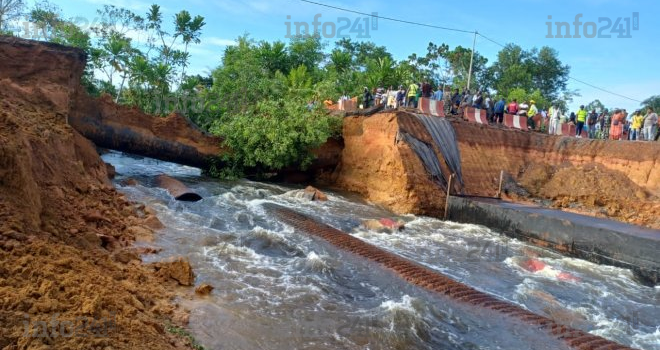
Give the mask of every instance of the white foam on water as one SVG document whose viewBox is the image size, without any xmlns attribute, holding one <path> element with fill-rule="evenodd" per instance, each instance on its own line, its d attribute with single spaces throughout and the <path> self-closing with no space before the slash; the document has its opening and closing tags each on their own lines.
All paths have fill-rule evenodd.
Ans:
<svg viewBox="0 0 660 350">
<path fill-rule="evenodd" d="M 658 326 L 655 331 L 656 332 L 651 333 L 641 334 L 637 333 L 632 336 L 632 347 L 642 349 L 660 349 L 660 326 Z"/>
<path fill-rule="evenodd" d="M 204 247 L 202 252 L 204 256 L 211 257 L 218 257 L 227 258 L 227 257 L 243 259 L 250 259 L 250 261 L 259 260 L 263 257 L 259 254 L 258 254 L 252 249 L 248 247 L 240 246 L 235 245 L 228 242 L 224 242 L 216 246 L 210 247 Z"/>
<path fill-rule="evenodd" d="M 382 303 L 380 307 L 390 312 L 403 311 L 408 312 L 412 314 L 416 314 L 417 312 L 413 306 L 413 302 L 414 298 L 413 298 L 408 295 L 404 295 L 401 300 L 402 301 L 397 302 L 392 300 L 388 300 Z"/>
<path fill-rule="evenodd" d="M 328 272 L 332 270 L 330 264 L 326 261 L 329 257 L 325 256 L 321 256 L 313 251 L 306 255 L 305 262 L 307 266 L 314 271 L 323 272 Z"/>
</svg>

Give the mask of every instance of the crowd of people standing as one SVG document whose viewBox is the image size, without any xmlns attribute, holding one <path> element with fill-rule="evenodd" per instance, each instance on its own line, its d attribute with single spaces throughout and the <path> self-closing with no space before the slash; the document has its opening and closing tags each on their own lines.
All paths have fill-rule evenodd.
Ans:
<svg viewBox="0 0 660 350">
<path fill-rule="evenodd" d="M 504 124 L 504 114 L 512 114 L 527 118 L 527 124 L 530 130 L 543 130 L 551 134 L 562 135 L 562 124 L 575 125 L 575 136 L 581 138 L 583 134 L 592 139 L 603 139 L 641 141 L 657 141 L 660 135 L 660 127 L 657 113 L 651 108 L 636 111 L 630 115 L 625 109 L 617 109 L 610 113 L 607 109 L 598 112 L 594 110 L 588 111 L 583 104 L 576 112 L 568 114 L 553 104 L 548 110 L 540 110 L 534 100 L 522 101 L 513 100 L 508 102 L 503 98 L 494 101 L 488 93 L 480 91 L 471 92 L 465 88 L 462 93 L 458 88 L 453 91 L 448 88 L 437 87 L 435 90 L 430 83 L 425 81 L 420 83 L 412 83 L 407 87 L 400 85 L 397 90 L 390 86 L 387 90 L 383 88 L 364 88 L 363 99 L 363 108 L 367 108 L 380 105 L 390 108 L 406 107 L 417 108 L 420 97 L 444 102 L 446 115 L 462 115 L 464 108 L 471 107 L 485 110 L 489 123 L 496 124 Z M 538 119 L 542 125 L 536 125 Z M 541 116 L 540 120 L 537 115 Z"/>
<path fill-rule="evenodd" d="M 558 111 L 554 113 L 550 111 L 548 122 L 550 126 L 549 131 L 550 134 L 561 134 L 560 130 L 553 129 L 553 125 L 557 125 L 561 123 L 568 123 L 576 126 L 576 137 L 582 137 L 583 130 L 589 139 L 605 139 L 639 141 L 657 141 L 660 134 L 658 116 L 654 109 L 650 107 L 645 110 L 638 110 L 631 114 L 624 109 L 616 109 L 611 112 L 606 109 L 599 112 L 595 110 L 588 111 L 583 104 L 577 112 L 572 113 L 567 117 Z"/>
</svg>

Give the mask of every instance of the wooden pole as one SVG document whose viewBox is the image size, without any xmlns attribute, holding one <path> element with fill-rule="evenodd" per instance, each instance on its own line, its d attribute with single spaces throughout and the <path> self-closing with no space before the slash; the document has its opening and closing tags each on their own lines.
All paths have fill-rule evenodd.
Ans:
<svg viewBox="0 0 660 350">
<path fill-rule="evenodd" d="M 504 171 L 502 170 L 500 174 L 499 184 L 499 188 L 497 194 L 497 198 L 501 199 L 502 189 L 503 183 Z"/>
<path fill-rule="evenodd" d="M 472 50 L 471 54 L 469 70 L 467 85 L 468 94 L 470 89 L 471 84 L 471 80 L 473 68 L 473 63 L 476 45 L 476 39 L 478 34 L 478 30 L 474 32 L 474 37 Z"/>
<path fill-rule="evenodd" d="M 444 219 L 447 220 L 448 216 L 449 203 L 449 199 L 451 194 L 452 185 L 454 174 L 451 174 L 449 179 L 448 184 L 446 198 L 446 203 L 445 208 Z"/>
</svg>

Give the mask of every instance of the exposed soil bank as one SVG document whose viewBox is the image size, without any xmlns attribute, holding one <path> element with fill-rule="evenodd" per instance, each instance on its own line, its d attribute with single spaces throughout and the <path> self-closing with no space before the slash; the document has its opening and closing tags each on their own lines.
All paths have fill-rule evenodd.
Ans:
<svg viewBox="0 0 660 350">
<path fill-rule="evenodd" d="M 386 207 L 398 213 L 412 213 L 439 216 L 444 206 L 444 194 L 429 176 L 421 161 L 407 143 L 396 141 L 399 130 L 400 117 L 405 118 L 406 112 L 394 112 L 390 113 L 382 113 L 371 116 L 345 117 L 343 128 L 344 147 L 339 164 L 334 172 L 327 180 L 334 186 L 363 195 L 367 200 Z M 429 135 L 421 135 L 427 142 L 431 142 Z"/>
<path fill-rule="evenodd" d="M 115 104 L 110 95 L 105 95 L 97 99 L 92 98 L 81 92 L 76 94 L 74 105 L 68 122 L 85 137 L 94 142 L 97 146 L 159 159 L 185 165 L 206 169 L 209 165 L 211 157 L 217 157 L 221 152 L 220 139 L 210 136 L 196 128 L 189 120 L 178 114 L 174 113 L 166 117 L 156 117 L 143 113 L 139 109 Z"/>
<path fill-rule="evenodd" d="M 553 206 L 559 208 L 572 208 L 584 213 L 654 228 L 660 229 L 660 143 L 656 142 L 628 142 L 604 140 L 593 140 L 570 138 L 478 125 L 456 120 L 454 124 L 461 152 L 466 193 L 472 195 L 493 196 L 497 193 L 500 170 L 504 170 L 514 178 L 516 182 L 531 194 L 531 198 L 525 198 L 512 194 L 513 199 L 542 199 L 551 200 Z"/>
<path fill-rule="evenodd" d="M 138 251 L 129 246 L 137 239 L 148 239 L 158 221 L 146 208 L 129 202 L 111 187 L 106 166 L 99 157 L 92 143 L 83 137 L 66 123 L 84 64 L 79 51 L 55 45 L 33 43 L 2 37 L 0 41 L 0 169 L 0 337 L 0 349 L 75 349 L 88 348 L 137 349 L 188 349 L 187 342 L 167 333 L 166 325 L 174 319 L 185 319 L 170 301 L 174 296 L 170 289 L 176 284 L 167 276 L 159 277 L 151 267 L 141 265 Z M 81 327 L 81 316 L 86 320 L 103 321 L 106 328 L 86 328 L 74 332 L 71 327 Z M 95 331 L 107 337 L 93 337 Z"/>
<path fill-rule="evenodd" d="M 78 132 L 99 146 L 202 168 L 208 167 L 208 158 L 221 154 L 220 140 L 202 132 L 183 116 L 174 113 L 166 118 L 158 118 L 143 113 L 137 109 L 115 104 L 110 96 L 90 98 L 79 84 L 86 64 L 85 54 L 81 50 L 17 38 L 0 36 L 0 78 L 10 79 L 23 87 L 27 91 L 41 93 L 41 98 L 52 103 L 56 112 L 66 115 L 68 124 L 72 125 Z"/>
<path fill-rule="evenodd" d="M 653 228 L 660 228 L 660 144 L 575 139 L 480 125 L 452 119 L 460 152 L 465 194 L 494 197 L 498 190 L 500 173 L 503 169 L 512 183 L 522 191 L 505 190 L 505 194 L 517 201 L 545 200 L 554 206 Z M 343 133 L 345 146 L 338 166 L 333 174 L 322 179 L 332 185 L 362 194 L 367 200 L 386 207 L 398 213 L 411 213 L 438 216 L 444 212 L 445 196 L 444 190 L 431 180 L 421 161 L 406 142 L 396 139 L 404 123 L 406 131 L 425 143 L 434 144 L 425 128 L 410 127 L 411 113 L 400 111 L 369 116 L 345 117 Z"/>
</svg>

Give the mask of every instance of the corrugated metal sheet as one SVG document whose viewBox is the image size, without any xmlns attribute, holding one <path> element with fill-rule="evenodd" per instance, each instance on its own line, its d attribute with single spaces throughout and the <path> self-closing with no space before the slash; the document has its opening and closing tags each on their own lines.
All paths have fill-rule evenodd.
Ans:
<svg viewBox="0 0 660 350">
<path fill-rule="evenodd" d="M 398 137 L 408 144 L 419 157 L 428 173 L 432 176 L 433 180 L 446 190 L 447 186 L 447 181 L 443 173 L 437 156 L 432 146 L 421 141 L 406 132 L 400 131 Z"/>
<path fill-rule="evenodd" d="M 454 128 L 447 119 L 424 115 L 416 114 L 417 119 L 424 125 L 442 154 L 447 165 L 450 169 L 457 177 L 461 185 L 464 186 L 462 175 L 461 161 L 461 157 Z"/>
</svg>

